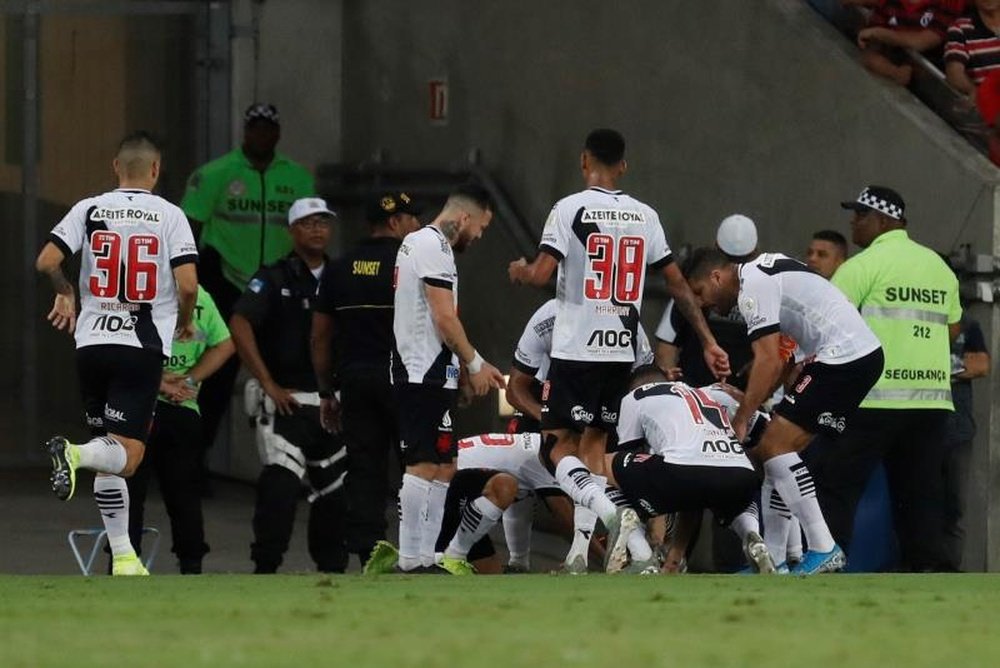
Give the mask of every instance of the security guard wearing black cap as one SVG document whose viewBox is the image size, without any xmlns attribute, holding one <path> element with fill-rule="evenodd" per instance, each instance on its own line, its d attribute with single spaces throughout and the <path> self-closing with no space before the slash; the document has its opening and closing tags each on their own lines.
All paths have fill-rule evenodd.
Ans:
<svg viewBox="0 0 1000 668">
<path fill-rule="evenodd" d="M 419 228 L 419 206 L 405 193 L 395 192 L 379 195 L 368 204 L 366 216 L 371 230 L 370 236 L 335 262 L 323 276 L 313 318 L 312 354 L 322 401 L 321 415 L 325 427 L 332 432 L 342 429 L 349 457 L 346 486 L 349 503 L 348 526 L 348 551 L 359 555 L 360 564 L 365 564 L 376 541 L 386 538 L 385 506 L 389 492 L 387 470 L 389 449 L 398 445 L 395 408 L 389 374 L 389 363 L 393 342 L 394 269 L 397 252 L 404 237 Z"/>
<path fill-rule="evenodd" d="M 324 251 L 330 236 L 329 224 L 334 215 L 320 198 L 306 198 L 295 201 L 289 211 L 289 227 L 295 248 L 288 256 L 256 272 L 235 306 L 229 327 L 241 360 L 254 377 L 247 386 L 246 399 L 247 410 L 256 420 L 256 439 L 264 467 L 258 480 L 251 555 L 257 573 L 274 573 L 281 564 L 290 539 L 303 479 L 310 485 L 309 552 L 321 572 L 343 572 L 348 561 L 344 537 L 346 513 L 343 485 L 346 472 L 346 453 L 339 438 L 320 427 L 320 401 L 309 353 L 313 301 L 324 269 L 331 264 Z"/>
</svg>

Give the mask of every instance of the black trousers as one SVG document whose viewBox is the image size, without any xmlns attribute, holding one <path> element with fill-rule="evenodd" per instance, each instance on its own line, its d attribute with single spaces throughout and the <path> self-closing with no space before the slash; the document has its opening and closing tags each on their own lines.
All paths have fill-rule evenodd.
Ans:
<svg viewBox="0 0 1000 668">
<path fill-rule="evenodd" d="M 200 573 L 202 558 L 209 550 L 205 537 L 199 481 L 201 454 L 202 425 L 198 413 L 191 409 L 159 401 L 143 460 L 133 476 L 127 480 L 130 498 L 129 532 L 131 541 L 137 552 L 141 553 L 142 528 L 144 524 L 144 506 L 151 476 L 156 475 L 171 525 L 172 550 L 177 557 L 181 573 Z"/>
<path fill-rule="evenodd" d="M 835 539 L 842 548 L 849 551 L 857 504 L 877 464 L 882 462 L 886 470 L 896 535 L 900 549 L 900 570 L 913 571 L 949 570 L 944 547 L 944 508 L 943 465 L 945 453 L 945 432 L 949 411 L 932 409 L 859 409 L 844 434 L 837 439 L 822 435 L 816 437 L 805 452 L 804 458 L 814 478 L 821 509 Z"/>
<path fill-rule="evenodd" d="M 388 370 L 374 370 L 370 375 L 351 374 L 341 377 L 342 422 L 348 455 L 346 486 L 349 508 L 347 526 L 348 551 L 358 554 L 362 564 L 366 561 L 376 541 L 386 538 L 386 507 L 390 493 L 388 464 L 390 452 L 399 448 L 398 422 L 392 387 L 388 378 Z"/>
<path fill-rule="evenodd" d="M 201 412 L 204 436 L 202 441 L 205 451 L 214 444 L 217 432 L 229 406 L 240 364 L 238 356 L 234 355 L 218 370 L 203 382 L 199 392 L 198 401 Z M 232 314 L 233 307 L 242 292 L 222 275 L 221 258 L 215 249 L 206 246 L 200 253 L 198 272 L 200 284 L 211 294 L 223 318 L 227 323 Z"/>
<path fill-rule="evenodd" d="M 320 425 L 318 407 L 302 406 L 291 416 L 274 416 L 274 431 L 279 436 L 300 449 L 304 460 L 306 477 L 316 496 L 310 505 L 308 528 L 308 547 L 310 555 L 320 572 L 343 572 L 347 566 L 346 535 L 346 497 L 343 487 L 346 456 L 331 463 L 343 446 L 339 438 L 326 432 Z M 281 564 L 290 542 L 298 503 L 303 494 L 303 485 L 298 475 L 286 467 L 272 464 L 264 467 L 258 480 L 253 524 L 254 540 L 251 546 L 251 557 L 258 573 L 274 573 Z"/>
<path fill-rule="evenodd" d="M 944 483 L 944 540 L 945 554 L 949 568 L 956 571 L 961 570 L 966 531 L 964 517 L 973 441 L 956 439 L 950 433 L 946 443 L 943 469 Z"/>
</svg>

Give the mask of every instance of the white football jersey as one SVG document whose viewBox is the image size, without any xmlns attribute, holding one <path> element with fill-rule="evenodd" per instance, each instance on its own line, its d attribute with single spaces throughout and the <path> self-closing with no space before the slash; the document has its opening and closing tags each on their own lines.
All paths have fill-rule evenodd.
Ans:
<svg viewBox="0 0 1000 668">
<path fill-rule="evenodd" d="M 551 299 L 543 304 L 528 321 L 515 349 L 513 363 L 516 368 L 542 382 L 546 381 L 551 360 L 553 330 L 559 306 L 558 299 Z M 653 363 L 655 357 L 642 325 L 637 324 L 638 340 L 634 367 Z"/>
<path fill-rule="evenodd" d="M 804 263 L 779 253 L 766 253 L 739 267 L 740 290 L 737 305 L 746 323 L 750 341 L 778 331 L 792 338 L 801 350 L 801 354 L 827 364 L 843 364 L 860 358 L 879 348 L 881 343 L 864 321 L 856 307 L 831 283 L 808 268 Z"/>
<path fill-rule="evenodd" d="M 593 187 L 562 199 L 554 206 L 544 227 L 540 248 L 559 260 L 557 287 L 558 312 L 553 331 L 552 357 L 567 360 L 610 362 L 634 362 L 646 266 L 661 267 L 673 260 L 658 216 L 652 208 L 618 190 L 613 191 Z"/>
<path fill-rule="evenodd" d="M 539 458 L 541 434 L 533 433 L 504 434 L 496 433 L 479 435 L 459 440 L 457 447 L 457 469 L 490 469 L 510 474 L 517 479 L 520 490 L 559 489 L 558 483 L 542 464 Z"/>
<path fill-rule="evenodd" d="M 75 334 L 77 348 L 95 345 L 122 345 L 160 351 L 169 357 L 178 311 L 178 300 L 173 268 L 197 260 L 197 249 L 189 223 L 182 210 L 160 197 L 140 189 L 118 189 L 77 202 L 51 232 L 49 238 L 68 258 L 81 251 L 81 267 L 79 283 L 81 306 Z"/>
<path fill-rule="evenodd" d="M 395 345 L 391 368 L 392 382 L 423 384 L 452 389 L 457 388 L 459 375 L 459 359 L 445 344 L 434 324 L 424 285 L 450 289 L 456 309 L 458 302 L 458 276 L 452 249 L 444 235 L 435 227 L 429 225 L 406 236 L 397 254 L 394 278 L 394 313 L 393 326 Z"/>
<path fill-rule="evenodd" d="M 657 382 L 644 385 L 626 394 L 621 404 L 617 429 L 620 447 L 628 448 L 630 444 L 645 440 L 652 454 L 660 455 L 668 463 L 680 465 L 730 467 L 753 469 L 731 427 L 730 419 L 738 403 L 716 386 L 694 388 L 680 382 Z"/>
</svg>

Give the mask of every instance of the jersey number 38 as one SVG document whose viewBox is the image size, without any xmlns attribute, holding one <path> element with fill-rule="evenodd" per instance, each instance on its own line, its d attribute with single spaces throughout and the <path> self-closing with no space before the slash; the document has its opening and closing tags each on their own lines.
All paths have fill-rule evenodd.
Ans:
<svg viewBox="0 0 1000 668">
<path fill-rule="evenodd" d="M 613 296 L 616 303 L 635 303 L 640 297 L 642 279 L 645 268 L 645 239 L 640 236 L 623 236 L 617 239 L 611 235 L 600 233 L 591 233 L 586 240 L 586 249 L 589 261 L 589 272 L 593 276 L 586 278 L 584 285 L 584 295 L 588 300 L 607 301 Z"/>
</svg>

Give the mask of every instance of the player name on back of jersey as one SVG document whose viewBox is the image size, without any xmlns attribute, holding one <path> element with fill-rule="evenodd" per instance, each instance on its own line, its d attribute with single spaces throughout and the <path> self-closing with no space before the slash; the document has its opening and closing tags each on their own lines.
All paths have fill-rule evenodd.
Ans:
<svg viewBox="0 0 1000 668">
<path fill-rule="evenodd" d="M 97 207 L 90 214 L 90 220 L 97 222 L 113 222 L 124 225 L 133 224 L 157 224 L 161 223 L 162 212 L 134 207 Z"/>
<path fill-rule="evenodd" d="M 584 209 L 581 215 L 581 223 L 600 223 L 606 226 L 622 226 L 630 224 L 646 224 L 646 219 L 644 213 L 636 210 L 616 209 Z"/>
</svg>

